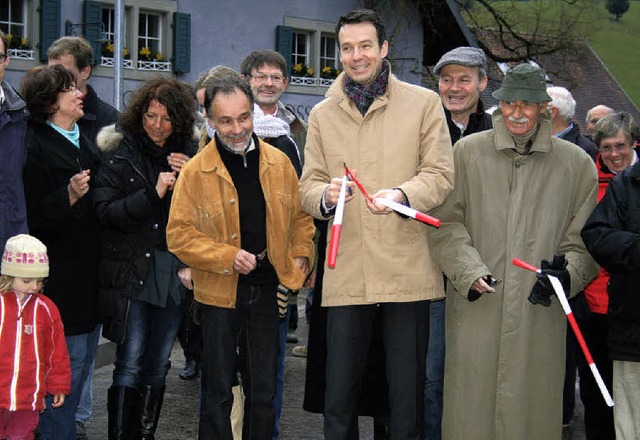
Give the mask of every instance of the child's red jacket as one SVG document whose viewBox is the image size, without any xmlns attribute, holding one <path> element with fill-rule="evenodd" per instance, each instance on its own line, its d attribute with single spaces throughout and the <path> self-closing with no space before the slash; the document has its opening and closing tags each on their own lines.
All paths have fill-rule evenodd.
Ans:
<svg viewBox="0 0 640 440">
<path fill-rule="evenodd" d="M 70 363 L 60 314 L 54 303 L 47 297 L 41 294 L 31 295 L 22 307 L 15 293 L 11 291 L 0 294 L 0 407 L 11 411 L 29 409 L 35 411 L 44 409 L 43 399 L 46 394 L 70 393 L 71 381 Z"/>
</svg>

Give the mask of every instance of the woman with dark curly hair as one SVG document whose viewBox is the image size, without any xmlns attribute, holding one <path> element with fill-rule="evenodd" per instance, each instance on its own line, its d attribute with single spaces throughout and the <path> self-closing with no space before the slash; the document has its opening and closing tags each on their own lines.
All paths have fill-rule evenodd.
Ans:
<svg viewBox="0 0 640 440">
<path fill-rule="evenodd" d="M 85 378 L 92 373 L 91 366 L 98 345 L 99 329 L 96 302 L 98 291 L 98 275 L 100 228 L 92 202 L 94 191 L 92 177 L 98 172 L 100 154 L 93 142 L 81 134 L 76 123 L 83 115 L 83 104 L 75 87 L 73 73 L 61 66 L 39 66 L 27 72 L 22 80 L 21 91 L 31 116 L 27 133 L 27 162 L 23 173 L 27 207 L 29 232 L 47 245 L 50 262 L 50 276 L 47 282 L 46 293 L 60 310 L 71 363 L 72 376 L 71 391 L 63 406 L 54 409 L 50 395 L 40 422 L 42 439 L 67 439 L 76 437 L 75 413 Z"/>
<path fill-rule="evenodd" d="M 118 131 L 112 126 L 104 128 L 98 136 L 98 146 L 106 155 L 96 179 L 94 201 L 98 216 L 104 228 L 101 253 L 99 302 L 101 312 L 105 314 L 103 335 L 118 344 L 112 385 L 108 392 L 109 439 L 154 439 L 165 388 L 165 378 L 170 366 L 169 358 L 183 314 L 185 287 L 191 287 L 190 272 L 167 249 L 165 232 L 174 184 L 182 167 L 197 150 L 197 137 L 193 139 L 195 102 L 191 88 L 175 79 L 157 78 L 147 82 L 135 92 L 124 112 L 120 115 Z"/>
</svg>

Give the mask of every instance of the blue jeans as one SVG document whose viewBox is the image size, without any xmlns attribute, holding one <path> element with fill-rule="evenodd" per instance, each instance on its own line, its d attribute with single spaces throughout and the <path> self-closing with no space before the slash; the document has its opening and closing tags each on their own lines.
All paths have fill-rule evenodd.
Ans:
<svg viewBox="0 0 640 440">
<path fill-rule="evenodd" d="M 45 398 L 47 409 L 42 413 L 40 420 L 41 438 L 45 440 L 76 439 L 76 421 L 75 416 L 84 383 L 87 377 L 92 373 L 91 369 L 97 348 L 101 327 L 98 325 L 89 333 L 65 337 L 70 360 L 71 372 L 71 392 L 65 399 L 64 405 L 59 408 L 52 408 L 53 396 L 49 395 Z"/>
<path fill-rule="evenodd" d="M 130 307 L 125 336 L 123 343 L 117 346 L 115 368 L 113 374 L 113 385 L 128 387 L 136 389 L 144 385 L 155 387 L 161 387 L 165 385 L 165 379 L 170 366 L 170 356 L 183 315 L 184 301 L 177 305 L 169 295 L 166 307 L 161 307 L 133 299 L 130 300 Z"/>
<path fill-rule="evenodd" d="M 84 383 L 76 412 L 76 421 L 86 423 L 92 414 L 92 374 L 95 368 L 95 356 L 89 368 L 89 373 Z M 99 342 L 99 336 L 102 326 L 100 323 L 97 328 L 98 336 L 98 344 Z M 97 350 L 97 345 L 96 346 L 96 352 Z"/>
<path fill-rule="evenodd" d="M 233 399 L 232 388 L 238 369 L 241 374 L 245 398 L 243 429 L 243 440 L 272 440 L 275 421 L 273 403 L 276 379 L 276 363 L 278 344 L 278 313 L 276 299 L 276 286 L 238 285 L 235 308 L 231 309 L 199 304 L 201 326 L 203 335 L 202 370 L 202 381 L 204 392 L 201 404 L 199 431 L 199 439 L 233 440 L 230 418 Z"/>
<path fill-rule="evenodd" d="M 426 362 L 425 410 L 425 432 L 424 436 L 425 440 L 441 440 L 441 426 L 443 407 L 443 391 L 444 369 L 445 345 L 445 300 L 431 301 L 430 309 L 429 328 L 429 343 Z"/>
<path fill-rule="evenodd" d="M 283 396 L 284 374 L 284 365 L 286 346 L 287 342 L 286 341 L 290 316 L 288 309 L 284 320 L 279 321 L 278 328 L 278 339 L 277 366 L 277 372 L 275 393 L 273 401 L 275 413 L 275 422 L 273 440 L 278 439 L 280 431 L 279 428 L 279 421 L 282 412 Z"/>
</svg>

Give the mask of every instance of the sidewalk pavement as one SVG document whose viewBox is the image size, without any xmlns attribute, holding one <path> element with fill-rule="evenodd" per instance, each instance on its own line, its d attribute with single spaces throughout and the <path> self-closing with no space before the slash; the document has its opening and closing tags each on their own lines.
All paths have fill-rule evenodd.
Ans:
<svg viewBox="0 0 640 440">
<path fill-rule="evenodd" d="M 177 342 L 171 354 L 171 368 L 167 376 L 166 391 L 158 428 L 156 434 L 156 440 L 197 440 L 198 421 L 199 380 L 185 381 L 179 379 L 178 374 L 184 367 L 184 356 Z M 323 440 L 323 420 L 321 415 L 306 412 L 302 408 L 304 389 L 306 358 L 299 358 L 291 355 L 291 349 L 297 344 L 287 344 L 287 352 L 285 362 L 284 406 L 281 421 L 281 431 L 280 440 Z M 93 378 L 93 415 L 86 425 L 89 440 L 107 440 L 107 390 L 111 384 L 113 367 L 111 363 L 115 352 L 113 343 L 102 342 Z M 578 395 L 576 398 L 576 411 L 572 424 L 572 430 L 564 434 L 562 440 L 584 440 L 583 409 Z M 299 327 L 297 331 L 301 343 L 305 343 L 308 330 L 304 316 L 304 298 L 299 298 Z M 360 417 L 360 439 L 365 440 L 373 439 L 372 418 Z"/>
</svg>

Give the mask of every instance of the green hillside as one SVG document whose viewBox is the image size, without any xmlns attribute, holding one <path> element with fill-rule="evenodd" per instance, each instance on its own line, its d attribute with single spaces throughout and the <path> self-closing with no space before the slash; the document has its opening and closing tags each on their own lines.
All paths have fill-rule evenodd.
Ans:
<svg viewBox="0 0 640 440">
<path fill-rule="evenodd" d="M 580 9 L 579 24 L 579 33 L 585 37 L 638 107 L 640 107 L 640 1 L 631 1 L 629 11 L 622 16 L 620 22 L 616 22 L 604 6 L 604 0 L 599 1 L 595 0 L 590 2 L 586 2 L 589 6 Z M 509 19 L 510 23 L 515 23 L 515 28 L 524 31 L 533 31 L 557 26 L 557 17 L 561 15 L 560 7 L 564 2 L 556 0 L 533 0 L 529 1 L 494 1 L 490 5 L 505 14 Z M 475 17 L 483 27 L 494 24 L 477 4 L 472 10 Z M 473 26 L 468 16 L 464 18 Z M 540 17 L 539 23 L 535 18 Z"/>
</svg>

